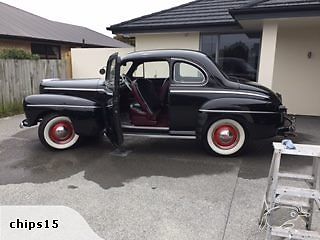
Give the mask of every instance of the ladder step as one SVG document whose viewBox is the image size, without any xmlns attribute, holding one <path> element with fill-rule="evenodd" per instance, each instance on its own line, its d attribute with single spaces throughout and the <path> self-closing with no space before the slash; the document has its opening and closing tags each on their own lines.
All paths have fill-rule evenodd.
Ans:
<svg viewBox="0 0 320 240">
<path fill-rule="evenodd" d="M 282 155 L 283 154 L 292 155 L 301 156 L 320 157 L 320 146 L 314 145 L 295 144 L 296 149 L 292 150 L 290 149 L 286 149 L 284 145 L 281 144 L 283 143 L 273 143 L 274 149 L 276 150 L 280 150 Z"/>
<path fill-rule="evenodd" d="M 307 202 L 300 202 L 292 200 L 281 199 L 277 198 L 275 201 L 277 205 L 286 206 L 290 207 L 291 206 L 296 207 L 300 207 L 308 209 L 311 208 L 310 204 Z"/>
<path fill-rule="evenodd" d="M 301 181 L 299 180 L 303 181 L 314 182 L 315 178 L 313 176 L 300 174 L 288 173 L 279 173 L 279 178 L 282 178 L 287 179 Z"/>
<path fill-rule="evenodd" d="M 279 227 L 272 227 L 271 234 L 272 236 L 276 236 L 286 238 L 300 240 L 320 240 L 320 235 L 318 232 L 312 231 L 303 230 L 287 229 Z"/>
<path fill-rule="evenodd" d="M 310 189 L 299 188 L 286 186 L 278 186 L 278 188 L 276 190 L 276 194 L 280 195 L 297 197 L 305 198 L 309 199 L 313 199 L 317 201 L 319 201 L 320 199 L 320 193 L 318 190 Z"/>
</svg>

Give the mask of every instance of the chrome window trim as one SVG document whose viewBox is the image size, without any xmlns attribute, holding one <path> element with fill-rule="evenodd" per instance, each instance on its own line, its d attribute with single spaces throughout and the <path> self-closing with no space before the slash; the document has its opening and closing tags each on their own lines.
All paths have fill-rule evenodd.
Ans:
<svg viewBox="0 0 320 240">
<path fill-rule="evenodd" d="M 102 107 L 99 106 L 85 106 L 69 105 L 55 105 L 47 104 L 43 104 L 35 105 L 29 104 L 25 106 L 30 107 L 59 107 L 74 108 L 82 108 L 97 109 Z"/>
<path fill-rule="evenodd" d="M 171 86 L 203 86 L 207 85 L 209 77 L 208 76 L 207 71 L 206 71 L 198 64 L 188 60 L 179 58 L 171 58 L 174 62 L 175 60 L 173 67 L 173 71 L 172 75 L 173 83 L 172 82 Z M 178 62 L 184 62 L 189 64 L 192 65 L 196 66 L 201 71 L 205 78 L 204 81 L 200 82 L 193 82 L 195 83 L 189 82 L 179 82 L 175 80 L 174 76 L 174 72 L 175 64 Z"/>
<path fill-rule="evenodd" d="M 248 111 L 242 110 L 244 111 L 240 110 L 210 110 L 200 109 L 199 112 L 203 112 L 216 113 L 240 113 L 257 114 L 278 114 L 278 112 L 274 112 L 260 111 Z"/>
<path fill-rule="evenodd" d="M 229 91 L 221 90 L 223 91 L 209 90 L 170 90 L 171 93 L 206 93 L 223 94 L 233 94 L 242 95 L 253 96 L 265 98 L 269 98 L 267 97 L 269 96 L 260 94 L 246 92 L 236 91 Z"/>
</svg>

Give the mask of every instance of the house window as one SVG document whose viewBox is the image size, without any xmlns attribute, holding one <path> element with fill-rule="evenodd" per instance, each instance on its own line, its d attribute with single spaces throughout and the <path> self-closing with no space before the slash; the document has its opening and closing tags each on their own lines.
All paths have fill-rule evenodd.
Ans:
<svg viewBox="0 0 320 240">
<path fill-rule="evenodd" d="M 241 78 L 253 81 L 257 81 L 257 76 L 260 53 L 261 41 L 261 33 L 242 33 L 240 34 L 223 34 L 219 35 L 213 34 L 203 34 L 201 38 L 201 51 L 205 53 L 218 64 L 227 75 Z"/>
<path fill-rule="evenodd" d="M 196 67 L 195 66 L 188 63 L 180 62 L 178 62 L 174 64 L 174 81 L 176 82 L 190 84 L 197 84 L 202 83 L 205 81 L 205 77 L 201 70 Z"/>
<path fill-rule="evenodd" d="M 39 55 L 41 59 L 61 59 L 61 50 L 60 46 L 56 45 L 40 44 L 33 43 L 32 42 L 31 47 L 32 54 L 36 54 Z"/>
</svg>

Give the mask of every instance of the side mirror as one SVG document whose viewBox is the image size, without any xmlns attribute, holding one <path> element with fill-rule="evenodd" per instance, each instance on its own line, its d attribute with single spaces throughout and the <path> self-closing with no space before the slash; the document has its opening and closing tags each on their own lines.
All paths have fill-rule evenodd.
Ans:
<svg viewBox="0 0 320 240">
<path fill-rule="evenodd" d="M 103 68 L 99 70 L 99 72 L 101 75 L 105 75 L 106 74 L 106 70 Z"/>
</svg>

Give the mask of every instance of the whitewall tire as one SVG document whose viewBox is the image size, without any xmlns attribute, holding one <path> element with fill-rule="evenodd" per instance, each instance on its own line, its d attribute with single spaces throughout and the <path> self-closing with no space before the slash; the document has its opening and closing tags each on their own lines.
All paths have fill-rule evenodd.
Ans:
<svg viewBox="0 0 320 240">
<path fill-rule="evenodd" d="M 204 139 L 207 149 L 219 155 L 226 156 L 230 156 L 235 154 L 242 150 L 246 143 L 247 139 L 246 133 L 244 128 L 238 121 L 231 119 L 221 119 L 214 122 L 208 126 Z"/>
<path fill-rule="evenodd" d="M 76 144 L 79 139 L 79 135 L 76 134 L 74 129 L 73 124 L 70 118 L 66 116 L 53 115 L 49 115 L 43 119 L 39 127 L 38 132 L 39 138 L 42 143 L 47 147 L 59 150 L 64 150 L 70 148 Z"/>
</svg>

